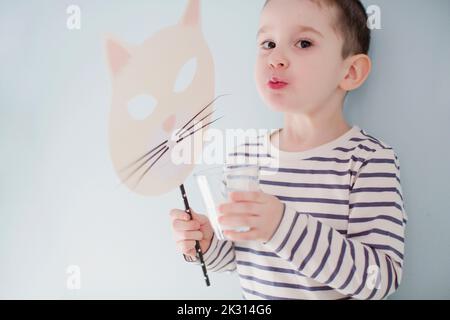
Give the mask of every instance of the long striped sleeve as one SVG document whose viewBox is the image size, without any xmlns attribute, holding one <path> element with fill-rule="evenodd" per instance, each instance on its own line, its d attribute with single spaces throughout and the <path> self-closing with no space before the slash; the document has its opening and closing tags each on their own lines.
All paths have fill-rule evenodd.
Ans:
<svg viewBox="0 0 450 320">
<path fill-rule="evenodd" d="M 403 205 L 403 200 L 400 182 L 400 172 L 399 161 L 394 151 L 390 148 L 378 148 L 369 158 L 364 160 L 352 180 L 348 204 L 348 227 L 346 233 L 340 232 L 307 212 L 297 210 L 284 202 L 284 212 L 280 224 L 271 239 L 264 244 L 267 251 L 272 252 L 289 263 L 293 270 L 350 298 L 361 299 L 382 299 L 393 293 L 398 287 L 402 277 L 406 215 Z"/>
</svg>

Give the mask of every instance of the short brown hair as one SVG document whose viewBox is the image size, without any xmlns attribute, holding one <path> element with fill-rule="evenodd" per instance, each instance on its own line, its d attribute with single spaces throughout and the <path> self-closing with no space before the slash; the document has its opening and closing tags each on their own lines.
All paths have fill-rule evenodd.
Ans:
<svg viewBox="0 0 450 320">
<path fill-rule="evenodd" d="M 337 17 L 333 27 L 338 30 L 343 37 L 344 41 L 342 52 L 342 56 L 344 59 L 351 55 L 358 54 L 366 54 L 367 56 L 370 46 L 371 32 L 367 25 L 368 16 L 364 7 L 360 0 L 309 0 L 317 3 L 320 7 L 323 2 L 330 7 L 335 7 L 337 10 Z M 263 8 L 267 5 L 270 0 L 266 0 Z"/>
</svg>

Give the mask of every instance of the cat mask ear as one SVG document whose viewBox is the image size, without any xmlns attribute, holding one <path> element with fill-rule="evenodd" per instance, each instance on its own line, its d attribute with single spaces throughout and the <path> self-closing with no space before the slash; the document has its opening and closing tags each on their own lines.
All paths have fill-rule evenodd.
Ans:
<svg viewBox="0 0 450 320">
<path fill-rule="evenodd" d="M 196 27 L 199 28 L 200 26 L 200 5 L 199 0 L 189 0 L 188 4 L 186 8 L 182 17 L 179 22 L 180 25 Z"/>
<path fill-rule="evenodd" d="M 107 36 L 105 40 L 105 45 L 107 57 L 109 63 L 109 67 L 112 75 L 116 76 L 129 61 L 131 57 L 130 49 L 126 46 L 122 44 L 111 36 Z"/>
</svg>

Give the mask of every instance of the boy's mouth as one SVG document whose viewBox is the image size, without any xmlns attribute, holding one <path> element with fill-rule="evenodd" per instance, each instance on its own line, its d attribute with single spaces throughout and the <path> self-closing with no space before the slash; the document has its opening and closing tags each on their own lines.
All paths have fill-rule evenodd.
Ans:
<svg viewBox="0 0 450 320">
<path fill-rule="evenodd" d="M 274 77 L 272 77 L 267 84 L 271 89 L 280 89 L 284 87 L 289 83 L 286 82 L 281 80 L 281 79 Z"/>
</svg>

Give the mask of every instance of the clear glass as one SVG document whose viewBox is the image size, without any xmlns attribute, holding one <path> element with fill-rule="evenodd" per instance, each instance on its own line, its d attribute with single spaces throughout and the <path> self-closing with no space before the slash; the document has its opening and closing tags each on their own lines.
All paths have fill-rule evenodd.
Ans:
<svg viewBox="0 0 450 320">
<path fill-rule="evenodd" d="M 259 165 L 236 165 L 234 166 L 215 166 L 195 173 L 194 177 L 200 190 L 204 204 L 205 204 L 206 212 L 217 238 L 221 240 L 225 240 L 223 233 L 223 229 L 218 222 L 219 213 L 217 209 L 220 204 L 229 201 L 229 193 L 232 191 L 259 191 Z M 250 230 L 248 226 L 233 228 L 228 228 L 241 232 Z"/>
</svg>

